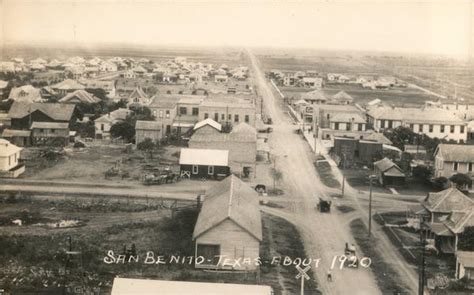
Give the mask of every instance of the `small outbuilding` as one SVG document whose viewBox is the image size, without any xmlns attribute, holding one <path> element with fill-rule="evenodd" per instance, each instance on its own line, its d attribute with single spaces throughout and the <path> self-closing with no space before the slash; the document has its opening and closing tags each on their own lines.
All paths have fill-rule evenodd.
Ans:
<svg viewBox="0 0 474 295">
<path fill-rule="evenodd" d="M 180 173 L 182 177 L 197 178 L 207 178 L 214 179 L 227 177 L 230 173 L 229 162 L 229 150 L 202 149 L 182 148 L 180 154 L 180 158 L 179 162 L 180 168 Z"/>
<path fill-rule="evenodd" d="M 474 252 L 470 251 L 457 251 L 456 254 L 456 278 L 458 279 L 467 278 L 467 279 L 471 285 L 474 285 Z"/>
<path fill-rule="evenodd" d="M 162 130 L 160 122 L 154 121 L 145 121 L 137 120 L 136 122 L 135 129 L 136 133 L 135 134 L 136 143 L 137 145 L 142 142 L 146 139 L 148 138 L 153 142 L 159 142 L 162 137 Z"/>
<path fill-rule="evenodd" d="M 389 159 L 388 158 L 384 158 L 374 163 L 374 171 L 378 179 L 380 184 L 385 185 L 400 185 L 405 183 L 405 175 L 399 166 L 398 166 Z"/>
<path fill-rule="evenodd" d="M 193 238 L 195 242 L 195 257 L 202 257 L 199 264 L 196 259 L 195 268 L 242 270 L 252 271 L 257 269 L 259 265 L 255 262 L 259 255 L 259 250 L 262 239 L 262 227 L 258 196 L 257 192 L 237 177 L 231 175 L 206 191 L 203 204 L 194 229 Z M 244 259 L 248 259 L 248 263 L 243 263 Z M 234 261 L 241 261 L 236 265 Z"/>
</svg>

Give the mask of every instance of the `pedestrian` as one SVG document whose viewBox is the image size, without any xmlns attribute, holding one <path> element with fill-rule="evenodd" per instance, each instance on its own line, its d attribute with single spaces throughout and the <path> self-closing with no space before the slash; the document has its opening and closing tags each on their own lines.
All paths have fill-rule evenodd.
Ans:
<svg viewBox="0 0 474 295">
<path fill-rule="evenodd" d="M 327 280 L 328 282 L 332 282 L 332 275 L 331 270 L 328 270 L 327 275 Z"/>
</svg>

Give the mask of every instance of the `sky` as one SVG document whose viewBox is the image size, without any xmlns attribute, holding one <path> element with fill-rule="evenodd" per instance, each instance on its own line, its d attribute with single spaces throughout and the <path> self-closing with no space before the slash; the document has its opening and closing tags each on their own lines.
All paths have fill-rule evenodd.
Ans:
<svg viewBox="0 0 474 295">
<path fill-rule="evenodd" d="M 69 44 L 104 43 L 122 43 L 154 45 L 276 47 L 387 51 L 411 53 L 427 53 L 460 56 L 474 55 L 474 0 L 391 1 L 360 0 L 294 1 L 200 1 L 164 0 L 155 1 L 141 0 L 0 0 L 0 37 L 5 43 L 28 42 L 65 42 Z"/>
</svg>

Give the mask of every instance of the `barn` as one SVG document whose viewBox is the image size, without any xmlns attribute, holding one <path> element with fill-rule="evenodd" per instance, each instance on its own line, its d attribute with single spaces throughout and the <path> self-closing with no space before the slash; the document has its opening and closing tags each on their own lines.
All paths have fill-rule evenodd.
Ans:
<svg viewBox="0 0 474 295">
<path fill-rule="evenodd" d="M 182 177 L 197 178 L 208 178 L 213 179 L 224 178 L 230 174 L 229 161 L 229 151 L 225 150 L 203 149 L 181 148 L 179 164 L 180 166 L 180 174 Z"/>
<path fill-rule="evenodd" d="M 259 249 L 262 238 L 262 227 L 258 196 L 254 190 L 236 176 L 231 175 L 209 189 L 204 196 L 204 201 L 195 226 L 193 236 L 195 243 L 195 257 L 203 257 L 201 264 L 196 258 L 195 268 L 246 270 L 252 271 L 257 269 L 259 265 L 255 262 L 259 255 Z M 236 261 L 241 261 L 239 265 L 232 264 Z M 241 263 L 247 259 L 248 263 Z"/>
</svg>

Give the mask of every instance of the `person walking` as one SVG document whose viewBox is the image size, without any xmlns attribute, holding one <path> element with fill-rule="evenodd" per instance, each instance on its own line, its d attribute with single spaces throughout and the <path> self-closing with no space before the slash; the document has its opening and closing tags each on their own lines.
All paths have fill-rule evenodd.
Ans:
<svg viewBox="0 0 474 295">
<path fill-rule="evenodd" d="M 332 280 L 332 275 L 331 270 L 328 270 L 327 275 L 327 280 L 328 282 L 332 282 L 333 278 Z"/>
</svg>

